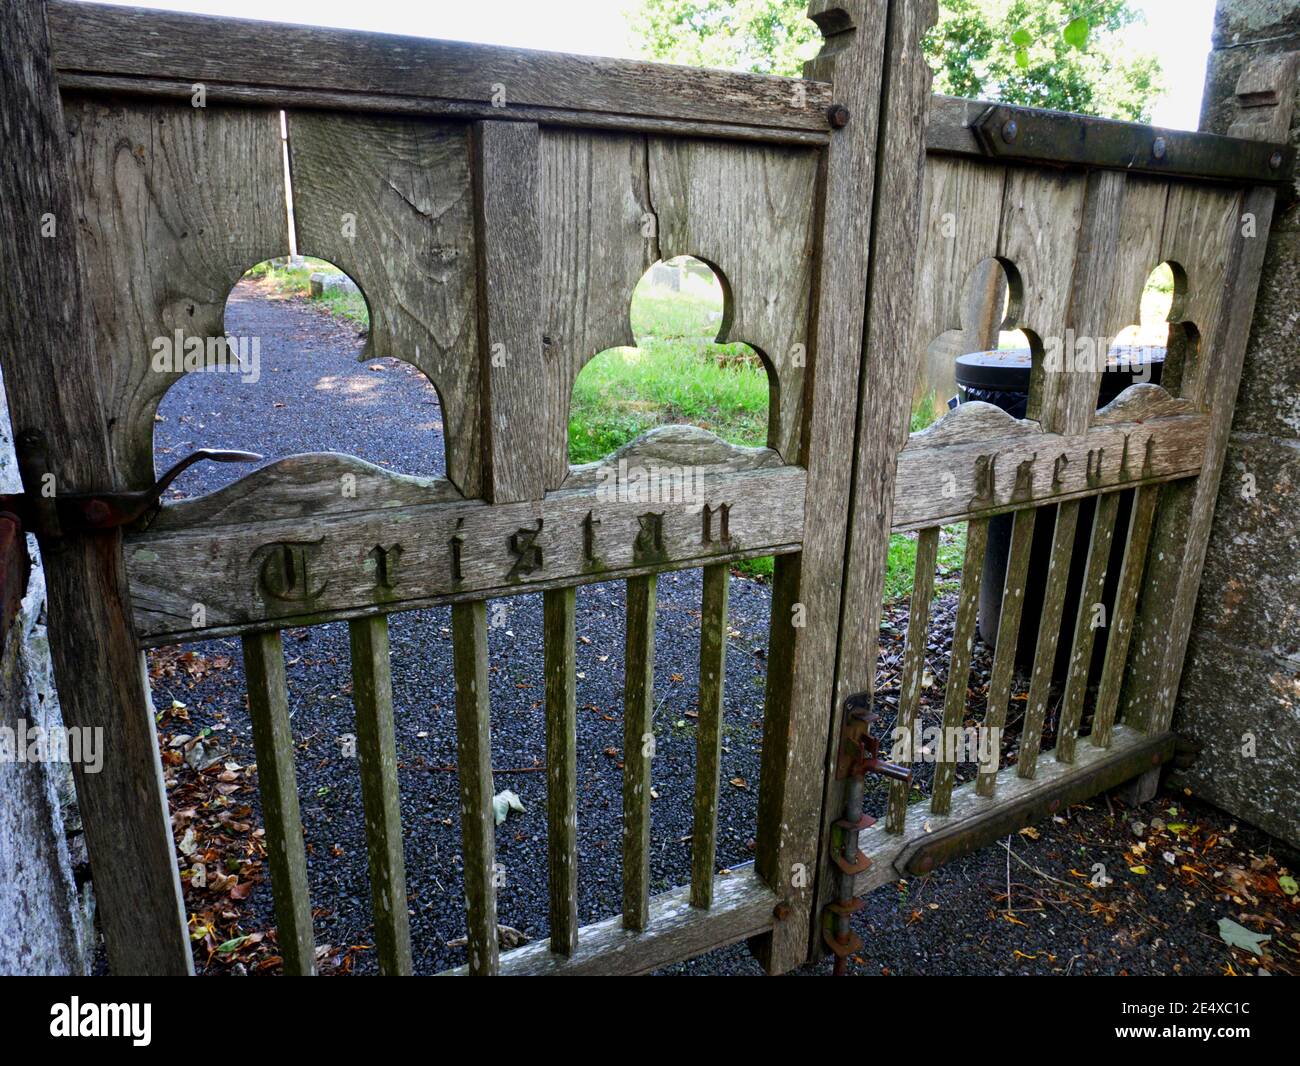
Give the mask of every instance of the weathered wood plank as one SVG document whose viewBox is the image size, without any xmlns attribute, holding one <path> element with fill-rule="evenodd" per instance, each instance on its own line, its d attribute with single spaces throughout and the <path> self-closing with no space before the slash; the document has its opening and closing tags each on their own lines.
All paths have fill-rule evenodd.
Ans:
<svg viewBox="0 0 1300 1066">
<path fill-rule="evenodd" d="M 992 796 L 998 780 L 1002 732 L 1006 723 L 1028 575 L 1037 510 L 1031 507 L 1015 512 L 997 631 L 997 640 L 988 689 L 983 727 L 993 746 L 994 757 L 988 765 L 981 766 L 976 782 L 976 793 L 983 797 Z"/>
<path fill-rule="evenodd" d="M 362 359 L 393 357 L 415 365 L 437 388 L 441 408 L 448 478 L 469 498 L 480 493 L 480 362 L 468 356 L 479 343 L 475 288 L 476 240 L 467 134 L 464 125 L 407 119 L 292 110 L 286 114 L 298 249 L 304 254 L 322 257 L 344 270 L 362 289 L 371 318 Z M 359 490 L 353 502 L 367 499 Z"/>
<path fill-rule="evenodd" d="M 808 343 L 808 320 L 818 153 L 804 149 L 761 148 L 729 143 L 651 137 L 648 143 L 649 190 L 657 221 L 658 259 L 689 255 L 705 260 L 721 277 L 726 305 L 716 340 L 748 343 L 760 353 L 769 377 L 768 444 L 788 462 L 797 462 L 802 428 L 803 393 Z"/>
<path fill-rule="evenodd" d="M 547 813 L 549 887 L 549 921 L 551 950 L 571 956 L 577 946 L 578 928 L 577 774 L 575 633 L 575 589 L 571 587 L 545 592 L 543 605 L 546 709 Z"/>
<path fill-rule="evenodd" d="M 341 92 L 441 98 L 490 105 L 506 112 L 518 105 L 826 131 L 830 87 L 786 78 L 550 53 L 477 44 L 277 23 L 57 2 L 51 5 L 55 64 L 60 71 L 127 75 L 155 79 L 336 90 Z"/>
<path fill-rule="evenodd" d="M 453 650 L 456 691 L 457 761 L 460 799 L 467 929 L 468 972 L 474 975 L 492 975 L 497 972 L 499 955 L 496 900 L 494 789 L 491 761 L 490 718 L 486 614 L 484 600 L 455 604 L 452 609 Z"/>
<path fill-rule="evenodd" d="M 720 781 L 726 648 L 728 630 L 729 568 L 725 563 L 704 568 L 701 614 L 698 716 L 696 723 L 696 766 L 693 810 L 691 900 L 693 906 L 707 909 L 712 906 Z"/>
<path fill-rule="evenodd" d="M 86 281 L 106 383 L 105 406 L 115 483 L 127 488 L 146 488 L 154 482 L 153 419 L 162 395 L 181 377 L 187 361 L 237 368 L 224 342 L 224 309 L 229 292 L 247 268 L 289 250 L 279 115 L 269 110 L 73 97 L 67 103 L 73 198 L 86 250 Z"/>
<path fill-rule="evenodd" d="M 928 624 L 934 585 L 940 529 L 936 526 L 921 530 L 918 536 L 913 588 L 909 606 L 909 619 L 901 678 L 895 733 L 903 742 L 894 746 L 892 761 L 901 765 L 910 765 L 915 759 L 914 734 L 928 644 Z M 889 832 L 901 832 L 905 820 L 911 787 L 902 781 L 890 781 L 886 825 Z"/>
<path fill-rule="evenodd" d="M 393 716 L 387 618 L 379 616 L 350 621 L 349 627 L 358 752 L 365 819 L 376 951 L 382 975 L 410 975 L 412 968 Z"/>
<path fill-rule="evenodd" d="M 557 489 L 569 474 L 568 437 L 571 394 L 577 377 L 590 358 L 612 347 L 635 345 L 629 314 L 632 295 L 642 275 L 659 258 L 656 215 L 650 198 L 646 140 L 643 136 L 625 136 L 543 128 L 541 142 L 541 194 L 544 337 L 546 388 L 544 440 L 542 446 L 546 488 Z"/>
<path fill-rule="evenodd" d="M 811 382 L 805 389 L 805 420 L 800 454 L 808 469 L 807 530 L 800 556 L 778 559 L 774 576 L 756 860 L 757 871 L 787 905 L 771 936 L 753 945 L 768 972 L 783 972 L 807 958 L 814 938 L 813 914 L 819 897 L 815 879 L 822 849 L 821 832 L 829 744 L 827 716 L 836 704 L 834 648 L 838 636 L 851 474 L 860 363 L 863 343 L 875 198 L 881 87 L 888 13 L 884 5 L 858 0 L 811 0 L 808 14 L 829 38 L 821 54 L 804 67 L 807 77 L 831 80 L 835 99 L 852 117 L 832 139 L 823 159 L 817 209 L 816 262 L 809 326 Z M 909 118 L 898 122 L 890 146 L 897 179 L 912 173 L 918 191 L 922 149 L 917 143 L 915 160 L 903 159 L 904 132 L 914 130 L 925 106 L 900 89 L 896 99 Z M 912 3 L 893 4 L 899 34 L 895 56 L 918 46 L 906 36 Z M 879 217 L 892 220 L 908 200 L 903 196 Z M 899 61 L 888 67 L 892 72 L 913 67 Z M 913 214 L 903 231 L 916 225 Z"/>
<path fill-rule="evenodd" d="M 544 389 L 541 258 L 542 251 L 540 131 L 535 124 L 492 122 L 475 123 L 472 142 L 474 162 L 479 329 L 485 471 L 484 494 L 492 504 L 540 499 L 543 494 L 542 456 L 536 444 L 543 432 L 542 409 L 536 398 Z"/>
<path fill-rule="evenodd" d="M 1061 636 L 1061 624 L 1080 503 L 1076 500 L 1063 502 L 1057 508 L 1048 573 L 1045 587 L 1029 693 L 1017 756 L 1017 768 L 1020 776 L 1030 778 L 1035 775 L 1043 730 L 1051 689 L 1057 647 Z"/>
<path fill-rule="evenodd" d="M 949 809 L 957 765 L 950 757 L 948 739 L 960 729 L 964 720 L 983 569 L 988 540 L 988 519 L 975 519 L 968 524 L 961 585 L 953 634 L 948 676 L 945 691 L 942 750 L 938 752 L 930 806 L 933 814 L 945 814 Z"/>
<path fill-rule="evenodd" d="M 289 717 L 282 641 L 279 631 L 246 636 L 242 642 L 251 722 L 258 769 L 258 784 L 265 827 L 279 948 L 284 961 L 284 973 L 292 975 L 313 975 L 315 971 L 315 952 L 305 850 L 294 766 L 294 744 Z"/>
<path fill-rule="evenodd" d="M 143 641 L 161 643 L 253 627 L 369 614 L 622 577 L 632 573 L 705 565 L 735 558 L 795 551 L 804 537 L 804 470 L 787 467 L 715 474 L 687 468 L 688 482 L 672 481 L 673 502 L 654 502 L 645 484 L 606 479 L 584 489 L 550 492 L 544 501 L 491 506 L 477 500 L 318 515 L 309 525 L 300 520 L 252 521 L 218 528 L 199 521 L 185 528 L 150 530 L 129 538 L 128 561 L 133 602 Z M 195 626 L 194 604 L 206 606 L 204 625 Z M 338 494 L 338 481 L 322 484 L 322 493 Z M 725 530 L 721 509 L 728 506 Z"/>
<path fill-rule="evenodd" d="M 655 574 L 627 580 L 623 749 L 623 804 L 624 820 L 623 843 L 623 926 L 630 930 L 645 931 L 649 918 L 649 883 L 651 772 L 654 750 L 653 716 L 654 708 L 654 647 L 656 584 Z"/>
<path fill-rule="evenodd" d="M 1074 637 L 1059 717 L 1055 756 L 1060 761 L 1070 762 L 1074 761 L 1077 738 L 1090 671 L 1097 627 L 1106 623 L 1094 617 L 1098 608 L 1104 608 L 1102 597 L 1109 560 L 1119 502 L 1119 493 L 1108 493 L 1098 498 L 1091 530 L 1087 561 L 1074 628 Z"/>
<path fill-rule="evenodd" d="M 60 492 L 103 490 L 114 483 L 114 468 L 108 446 L 109 385 L 97 371 L 113 353 L 97 346 L 79 201 L 70 178 L 67 126 L 54 80 L 44 3 L 0 4 L 0 128 L 5 146 L 0 174 L 0 359 L 25 490 L 37 497 L 45 489 L 27 433 L 43 433 L 48 467 Z M 101 730 L 109 740 L 100 772 L 91 775 L 79 760 L 72 767 L 95 885 L 98 923 L 104 935 L 110 968 L 117 974 L 184 975 L 193 969 L 143 656 L 137 650 L 127 598 L 120 534 L 115 531 L 55 539 L 38 529 L 45 571 L 50 645 L 64 724 L 77 730 Z"/>
<path fill-rule="evenodd" d="M 1106 649 L 1090 740 L 1094 746 L 1105 748 L 1109 746 L 1124 677 L 1139 595 L 1142 586 L 1155 510 L 1162 490 L 1156 486 L 1142 486 L 1135 494 L 1126 540 L 1125 551 L 1108 632 Z"/>
<path fill-rule="evenodd" d="M 979 796 L 972 781 L 955 788 L 949 815 L 935 816 L 924 803 L 911 806 L 902 834 L 889 833 L 881 823 L 861 833 L 859 846 L 872 861 L 872 867 L 857 876 L 853 890 L 860 895 L 922 870 L 908 871 L 909 860 L 925 843 L 961 832 L 966 846 L 952 848 L 952 855 L 984 845 L 1020 827 L 1048 817 L 1048 798 L 1059 798 L 1062 804 L 1081 801 L 1152 768 L 1151 755 L 1171 756 L 1174 742 L 1172 736 L 1148 737 L 1122 725 L 1116 729 L 1113 746 L 1108 751 L 1084 745 L 1073 765 L 1048 759 L 1034 778 L 1022 778 L 1013 765 L 999 772 L 995 796 Z M 1020 816 L 1009 828 L 1004 819 L 1008 810 Z"/>
<path fill-rule="evenodd" d="M 926 430 L 913 434 L 899 456 L 895 481 L 894 531 L 923 528 L 1092 495 L 1103 490 L 1132 484 L 1192 477 L 1199 471 L 1209 419 L 1185 401 L 1172 399 L 1158 385 L 1134 384 L 1096 417 L 1092 428 L 1070 434 L 1044 433 L 1036 422 L 1017 420 L 994 406 L 980 402 L 964 403 Z"/>
<path fill-rule="evenodd" d="M 678 888 L 656 896 L 650 901 L 647 928 L 643 933 L 625 928 L 619 916 L 580 929 L 578 948 L 570 957 L 550 949 L 548 941 L 533 942 L 501 956 L 502 975 L 582 975 L 603 976 L 644 974 L 682 959 L 771 931 L 774 924 L 773 911 L 779 897 L 749 866 L 735 868 L 716 878 L 712 908 L 704 912 L 690 903 L 690 888 Z M 465 974 L 464 967 L 449 973 Z"/>
</svg>

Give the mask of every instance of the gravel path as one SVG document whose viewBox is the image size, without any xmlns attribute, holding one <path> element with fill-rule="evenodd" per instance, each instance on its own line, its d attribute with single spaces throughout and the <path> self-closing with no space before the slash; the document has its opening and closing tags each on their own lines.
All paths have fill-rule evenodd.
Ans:
<svg viewBox="0 0 1300 1066">
<path fill-rule="evenodd" d="M 1013 838 L 1014 862 L 998 844 L 915 881 L 875 892 L 857 922 L 870 947 L 858 973 L 1221 973 L 1234 956 L 1214 935 L 1216 918 L 1241 909 L 1218 896 L 1188 905 L 1188 892 L 1129 871 L 1136 843 L 1165 850 L 1157 812 L 1180 804 L 1183 820 L 1209 835 L 1170 844 L 1180 856 L 1214 838 L 1209 849 L 1241 849 L 1240 870 L 1262 853 L 1279 869 L 1296 862 L 1260 835 L 1231 830 L 1226 814 L 1162 796 L 1145 811 L 1125 812 L 1103 800 L 1073 809 L 1038 835 Z M 354 327 L 298 300 L 273 298 L 255 283 L 242 282 L 231 297 L 226 326 L 233 334 L 261 337 L 262 381 L 252 386 L 226 375 L 190 375 L 164 397 L 156 437 L 159 467 L 199 445 L 261 450 L 270 459 L 300 451 L 339 450 L 407 474 L 443 471 L 440 411 L 434 389 L 415 370 L 393 360 L 356 361 L 363 344 Z M 201 888 L 186 881 L 187 910 L 196 916 L 196 962 L 202 972 L 275 971 L 271 899 L 256 829 L 260 824 L 239 642 L 220 640 L 151 653 L 151 671 L 178 840 L 190 830 L 187 858 L 220 873 Z M 375 972 L 358 762 L 344 750 L 353 728 L 347 626 L 336 624 L 285 632 L 287 671 L 320 964 L 324 972 Z M 393 615 L 390 622 L 399 773 L 415 968 L 424 974 L 464 963 L 464 950 L 447 944 L 464 933 L 449 610 L 435 609 Z M 541 600 L 535 594 L 489 604 L 493 761 L 496 788 L 516 791 L 525 806 L 497 830 L 497 849 L 507 880 L 499 895 L 499 920 L 535 938 L 546 936 L 546 851 Z M 581 921 L 610 917 L 620 909 L 623 584 L 610 582 L 577 590 L 577 637 Z M 700 590 L 698 571 L 661 576 L 657 625 L 652 891 L 686 883 L 689 874 Z M 752 858 L 765 678 L 769 588 L 733 576 L 725 701 L 725 740 L 718 851 L 720 867 Z M 1276 958 L 1254 961 L 1286 973 L 1300 950 L 1300 925 L 1294 899 L 1281 898 Z M 669 969 L 677 973 L 758 973 L 742 944 Z M 212 464 L 190 470 L 175 486 L 181 496 L 210 491 L 243 475 L 248 469 Z M 1087 870 L 1100 855 L 1119 885 L 1092 894 L 1072 871 Z M 201 775 L 185 762 L 196 739 L 219 760 Z M 940 603 L 933 646 L 939 660 L 947 607 Z M 1145 905 L 1120 908 L 1121 892 L 1137 892 Z M 1153 873 L 1179 875 L 1178 866 L 1161 860 Z M 886 664 L 898 634 L 885 629 Z"/>
</svg>

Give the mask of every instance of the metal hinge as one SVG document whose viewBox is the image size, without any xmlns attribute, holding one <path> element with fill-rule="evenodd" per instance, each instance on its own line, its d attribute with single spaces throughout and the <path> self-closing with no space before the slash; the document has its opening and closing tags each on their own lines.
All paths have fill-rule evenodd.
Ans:
<svg viewBox="0 0 1300 1066">
<path fill-rule="evenodd" d="M 256 462 L 262 459 L 261 454 L 233 450 L 199 449 L 173 465 L 151 488 L 128 491 L 59 493 L 56 480 L 49 470 L 46 444 L 41 431 L 23 431 L 15 442 L 24 484 L 37 491 L 0 495 L 0 512 L 8 512 L 22 527 L 43 539 L 55 540 L 70 532 L 83 532 L 121 527 L 145 528 L 160 508 L 162 492 L 185 470 L 199 461 L 238 462 Z"/>
</svg>

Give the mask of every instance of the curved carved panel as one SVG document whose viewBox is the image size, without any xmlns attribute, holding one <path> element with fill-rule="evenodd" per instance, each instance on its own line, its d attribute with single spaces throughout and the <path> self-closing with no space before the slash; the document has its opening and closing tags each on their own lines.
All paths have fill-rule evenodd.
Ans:
<svg viewBox="0 0 1300 1066">
<path fill-rule="evenodd" d="M 463 498 L 450 481 L 443 477 L 424 478 L 395 473 L 352 456 L 336 453 L 314 453 L 290 456 L 269 464 L 210 494 L 164 506 L 149 527 L 154 532 L 288 519 L 303 519 L 353 512 L 456 501 Z"/>
<path fill-rule="evenodd" d="M 361 360 L 387 355 L 413 364 L 437 387 L 443 411 L 448 477 L 467 496 L 477 496 L 480 487 L 479 366 L 476 314 L 473 202 L 466 128 L 458 124 L 292 111 L 287 115 L 298 243 L 302 253 L 322 257 L 342 268 L 361 287 L 370 310 L 370 335 Z"/>
<path fill-rule="evenodd" d="M 223 313 L 228 293 L 248 266 L 288 251 L 279 115 L 273 110 L 146 103 L 107 103 L 71 96 L 64 100 L 74 188 L 87 264 L 87 284 L 94 310 L 100 367 L 87 369 L 107 375 L 110 443 L 118 484 L 131 488 L 146 488 L 154 479 L 153 418 L 163 394 L 182 375 L 172 358 L 184 342 L 223 337 Z"/>
<path fill-rule="evenodd" d="M 672 425 L 653 428 L 599 461 L 572 467 L 561 489 L 595 488 L 607 482 L 612 473 L 631 468 L 658 469 L 689 469 L 693 476 L 743 472 L 783 466 L 781 455 L 769 448 L 751 448 L 728 443 L 704 428 L 685 425 Z"/>
</svg>

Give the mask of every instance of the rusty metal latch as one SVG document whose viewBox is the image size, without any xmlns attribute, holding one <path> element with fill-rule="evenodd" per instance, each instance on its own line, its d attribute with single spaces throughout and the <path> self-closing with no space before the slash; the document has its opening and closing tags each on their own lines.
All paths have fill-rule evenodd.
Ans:
<svg viewBox="0 0 1300 1066">
<path fill-rule="evenodd" d="M 58 493 L 56 483 L 50 478 L 43 435 L 36 430 L 19 434 L 16 444 L 25 484 L 31 486 L 54 486 L 49 497 L 39 493 L 0 494 L 0 512 L 8 512 L 15 516 L 22 527 L 44 538 L 56 539 L 68 532 L 81 532 L 130 526 L 145 527 L 161 508 L 161 495 L 182 472 L 199 461 L 236 462 L 256 462 L 263 458 L 260 454 L 235 450 L 199 449 L 172 466 L 149 489 L 109 492 Z"/>
<path fill-rule="evenodd" d="M 831 845 L 831 858 L 837 868 L 837 900 L 828 904 L 823 921 L 823 940 L 836 957 L 834 971 L 838 977 L 846 972 L 848 955 L 863 949 L 862 940 L 851 930 L 850 917 L 864 906 L 864 901 L 853 892 L 855 877 L 870 868 L 871 862 L 859 847 L 859 833 L 875 824 L 875 819 L 863 812 L 866 774 L 875 774 L 910 784 L 913 772 L 908 768 L 891 763 L 880 756 L 880 740 L 870 733 L 874 717 L 871 692 L 853 694 L 844 701 L 846 719 L 841 732 L 841 744 L 836 763 L 836 779 L 846 781 L 844 815 L 834 823 Z"/>
</svg>

